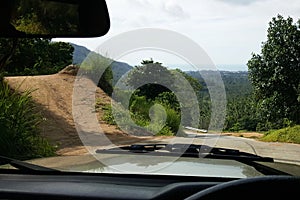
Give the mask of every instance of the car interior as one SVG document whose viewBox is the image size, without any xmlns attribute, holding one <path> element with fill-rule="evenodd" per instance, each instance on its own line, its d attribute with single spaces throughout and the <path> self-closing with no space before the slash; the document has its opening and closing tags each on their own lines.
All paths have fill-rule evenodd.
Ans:
<svg viewBox="0 0 300 200">
<path fill-rule="evenodd" d="M 0 168 L 0 199 L 132 199 L 156 199 L 182 199 L 191 200 L 214 199 L 252 199 L 256 198 L 279 199 L 296 199 L 299 194 L 300 182 L 299 172 L 299 168 L 292 166 L 285 168 L 275 168 L 267 164 L 275 162 L 272 158 L 259 156 L 231 149 L 193 145 L 184 148 L 179 144 L 170 147 L 160 143 L 148 145 L 126 145 L 121 148 L 103 149 L 96 150 L 95 154 L 118 154 L 125 155 L 129 153 L 135 156 L 153 156 L 157 157 L 168 156 L 176 156 L 188 158 L 197 158 L 205 156 L 209 159 L 216 159 L 233 160 L 250 166 L 262 174 L 261 176 L 243 178 L 221 177 L 209 176 L 205 177 L 180 175 L 120 173 L 97 173 L 62 171 L 3 156 L 0 156 L 0 165 L 11 166 Z M 52 27 L 42 32 L 26 32 L 26 29 L 20 30 L 15 29 L 13 25 L 8 23 L 13 10 L 13 1 L 0 1 L 0 38 L 11 38 L 16 41 L 20 38 L 86 38 L 101 37 L 109 33 L 110 28 L 115 25 L 110 23 L 110 12 L 104 0 L 42 0 L 44 19 Z M 64 14 L 62 23 L 51 23 L 52 16 L 58 16 Z M 201 155 L 200 148 L 211 150 Z M 1 58 L 1 63 L 7 62 L 8 56 Z M 294 169 L 295 174 L 291 173 L 289 169 Z M 61 12 L 66 9 L 71 12 Z"/>
</svg>

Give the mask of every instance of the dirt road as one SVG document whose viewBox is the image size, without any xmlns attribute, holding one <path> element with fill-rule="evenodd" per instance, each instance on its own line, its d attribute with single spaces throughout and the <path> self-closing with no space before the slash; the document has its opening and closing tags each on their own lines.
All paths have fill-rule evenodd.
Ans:
<svg viewBox="0 0 300 200">
<path fill-rule="evenodd" d="M 58 74 L 42 76 L 29 76 L 7 77 L 5 78 L 11 87 L 20 91 L 32 90 L 32 96 L 37 105 L 40 110 L 43 117 L 43 121 L 40 126 L 42 136 L 46 137 L 50 142 L 58 147 L 57 155 L 79 155 L 86 154 L 87 152 L 80 139 L 75 128 L 72 113 L 72 101 L 73 85 L 75 78 L 72 74 L 58 73 Z M 110 140 L 116 144 L 124 144 L 138 142 L 143 139 L 135 137 L 130 136 L 116 128 L 115 126 L 108 125 L 100 119 L 103 114 L 102 109 L 98 110 L 99 123 L 102 129 Z M 110 103 L 110 97 L 108 96 L 99 88 L 96 92 L 96 97 L 101 99 L 101 102 L 106 103 Z"/>
</svg>

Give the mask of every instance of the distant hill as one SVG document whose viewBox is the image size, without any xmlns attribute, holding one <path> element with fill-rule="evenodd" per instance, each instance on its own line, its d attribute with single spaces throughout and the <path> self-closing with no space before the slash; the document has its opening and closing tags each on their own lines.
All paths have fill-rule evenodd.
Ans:
<svg viewBox="0 0 300 200">
<path fill-rule="evenodd" d="M 85 47 L 81 46 L 71 43 L 70 44 L 74 47 L 73 58 L 73 64 L 76 64 L 80 65 L 91 51 Z"/>
<path fill-rule="evenodd" d="M 113 84 L 117 84 L 116 83 L 122 76 L 133 68 L 133 67 L 127 64 L 128 63 L 114 61 L 112 64 L 112 69 L 114 78 L 113 83 Z"/>
<path fill-rule="evenodd" d="M 113 84 L 114 84 L 127 72 L 132 69 L 132 66 L 128 65 L 128 64 L 123 62 L 113 61 L 112 65 L 113 79 Z M 88 55 L 88 54 L 92 52 L 92 51 L 83 46 L 78 45 L 71 43 L 70 44 L 74 47 L 73 60 L 73 64 L 75 64 L 80 65 Z M 102 56 L 101 54 L 100 56 Z"/>
<path fill-rule="evenodd" d="M 220 71 L 221 76 L 224 83 L 225 88 L 227 97 L 228 99 L 233 98 L 239 97 L 240 96 L 244 96 L 251 93 L 252 91 L 252 86 L 249 80 L 247 71 L 239 71 L 235 72 L 229 71 Z M 201 84 L 203 87 L 202 91 L 204 94 L 208 94 L 208 92 L 205 81 L 204 80 L 201 76 L 199 72 L 191 71 L 187 71 L 186 73 L 199 80 Z M 209 76 L 209 73 L 213 73 L 210 71 L 201 71 L 201 74 L 204 73 Z"/>
<path fill-rule="evenodd" d="M 252 92 L 252 87 L 250 82 L 248 78 L 248 71 L 239 71 L 235 72 L 229 71 L 220 71 L 225 87 L 228 98 L 234 98 L 238 96 L 243 96 L 248 94 Z M 126 63 L 122 62 L 114 61 L 112 64 L 113 78 L 114 76 L 113 83 L 114 85 L 121 77 L 123 75 L 127 72 L 133 68 L 133 67 Z M 74 47 L 73 60 L 73 64 L 77 64 L 80 65 L 91 51 L 85 47 L 70 43 Z M 186 73 L 198 79 L 203 86 L 202 93 L 208 94 L 208 89 L 207 91 L 206 85 L 203 79 L 199 73 L 194 71 L 186 71 Z M 211 71 L 200 71 L 206 74 L 212 73 Z"/>
</svg>

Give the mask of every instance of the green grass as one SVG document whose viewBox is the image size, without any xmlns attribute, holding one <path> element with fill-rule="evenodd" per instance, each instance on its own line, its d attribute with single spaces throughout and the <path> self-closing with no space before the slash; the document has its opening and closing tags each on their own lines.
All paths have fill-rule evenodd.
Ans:
<svg viewBox="0 0 300 200">
<path fill-rule="evenodd" d="M 111 105 L 102 105 L 102 108 L 101 109 L 103 110 L 104 114 L 102 118 L 102 120 L 103 120 L 110 125 L 117 125 L 115 121 L 113 116 L 112 109 Z"/>
<path fill-rule="evenodd" d="M 264 137 L 261 138 L 262 141 L 271 142 L 280 142 L 293 143 L 300 144 L 300 125 L 296 125 L 296 126 L 284 128 L 277 130 L 272 130 L 267 132 Z"/>
<path fill-rule="evenodd" d="M 0 83 L 0 149 L 0 155 L 14 158 L 23 160 L 28 159 L 34 158 L 51 156 L 55 155 L 55 149 L 44 139 L 39 135 L 39 130 L 38 126 L 42 119 L 37 108 L 32 100 L 31 95 L 31 91 L 27 91 L 21 94 L 15 91 L 12 91 L 6 82 L 2 80 Z"/>
<path fill-rule="evenodd" d="M 172 136 L 176 134 L 179 135 L 183 135 L 183 131 L 180 128 L 180 123 L 181 121 L 180 114 L 174 110 L 168 107 L 164 107 L 166 114 L 165 124 L 161 122 L 164 117 L 164 113 L 159 108 L 156 112 L 152 114 L 152 123 L 149 115 L 150 113 L 150 109 L 154 104 L 154 102 L 149 101 L 143 96 L 139 96 L 135 98 L 130 107 L 130 117 L 132 122 L 128 121 L 123 107 L 116 104 L 115 109 L 119 111 L 113 113 L 112 108 L 110 104 L 106 105 L 103 104 L 99 101 L 96 102 L 96 109 L 102 109 L 104 113 L 102 120 L 111 125 L 116 125 L 120 125 L 124 131 L 137 131 L 135 130 L 131 130 L 131 127 L 139 126 L 144 128 L 148 131 L 153 133 L 157 136 Z M 118 124 L 116 122 L 113 114 L 118 115 Z"/>
</svg>

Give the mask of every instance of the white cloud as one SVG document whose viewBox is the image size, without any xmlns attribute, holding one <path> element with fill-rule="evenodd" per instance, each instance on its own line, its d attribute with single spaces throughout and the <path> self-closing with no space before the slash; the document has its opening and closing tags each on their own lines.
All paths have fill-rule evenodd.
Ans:
<svg viewBox="0 0 300 200">
<path fill-rule="evenodd" d="M 176 31 L 189 37 L 204 48 L 215 63 L 240 64 L 247 62 L 253 52 L 260 53 L 261 43 L 266 40 L 266 33 L 268 26 L 268 22 L 275 16 L 280 13 L 285 17 L 290 16 L 296 20 L 300 18 L 299 13 L 300 7 L 299 0 L 255 0 L 250 2 L 250 0 L 158 0 L 107 0 L 108 7 L 111 18 L 111 29 L 107 36 L 94 39 L 86 39 L 86 43 L 90 49 L 95 49 L 101 42 L 107 38 L 120 33 L 138 28 L 150 27 L 153 28 L 163 28 Z M 80 40 L 80 44 L 84 44 L 84 40 Z"/>
<path fill-rule="evenodd" d="M 182 7 L 175 1 L 174 0 L 170 0 L 165 3 L 164 2 L 163 9 L 163 10 L 171 16 L 179 19 L 184 19 L 189 17 L 188 13 L 186 13 Z"/>
<path fill-rule="evenodd" d="M 127 0 L 128 3 L 134 6 L 145 7 L 145 6 L 149 6 L 152 4 L 148 1 L 150 0 Z"/>
<path fill-rule="evenodd" d="M 241 6 L 245 6 L 248 5 L 258 2 L 266 1 L 264 0 L 216 0 L 224 3 L 235 5 Z"/>
</svg>

